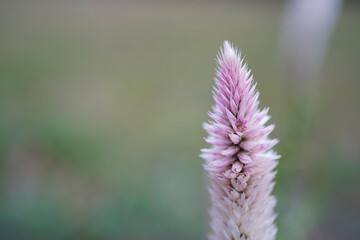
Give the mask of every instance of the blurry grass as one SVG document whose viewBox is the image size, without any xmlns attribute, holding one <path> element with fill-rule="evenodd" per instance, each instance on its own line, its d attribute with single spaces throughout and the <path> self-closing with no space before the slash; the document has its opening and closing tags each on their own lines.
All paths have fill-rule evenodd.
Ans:
<svg viewBox="0 0 360 240">
<path fill-rule="evenodd" d="M 2 178 L 0 228 L 0 238 L 45 238 L 51 235 L 59 238 L 128 239 L 205 239 L 207 230 L 207 210 L 209 205 L 205 177 L 198 154 L 204 144 L 201 122 L 207 120 L 206 113 L 212 104 L 211 91 L 217 50 L 225 38 L 232 41 L 242 49 L 259 84 L 262 106 L 270 106 L 277 129 L 273 136 L 280 138 L 279 151 L 282 155 L 275 193 L 279 198 L 278 207 L 279 239 L 305 239 L 313 232 L 321 232 L 323 228 L 341 220 L 336 218 L 330 223 L 323 223 L 333 205 L 343 205 L 343 212 L 351 211 L 345 206 L 355 206 L 360 194 L 352 190 L 359 181 L 355 169 L 359 169 L 358 132 L 359 72 L 356 64 L 360 59 L 358 43 L 360 31 L 358 7 L 345 10 L 331 45 L 324 72 L 324 82 L 320 95 L 321 109 L 310 122 L 301 115 L 303 110 L 289 107 L 285 90 L 276 70 L 278 27 L 281 20 L 281 7 L 277 5 L 237 4 L 198 4 L 172 3 L 159 5 L 103 4 L 34 4 L 6 4 L 0 11 L 1 32 L 0 47 L 0 147 Z M 355 227 L 350 229 L 349 239 L 358 233 Z M 360 213 L 358 206 L 353 217 Z M 348 145 L 346 139 L 352 139 Z"/>
</svg>

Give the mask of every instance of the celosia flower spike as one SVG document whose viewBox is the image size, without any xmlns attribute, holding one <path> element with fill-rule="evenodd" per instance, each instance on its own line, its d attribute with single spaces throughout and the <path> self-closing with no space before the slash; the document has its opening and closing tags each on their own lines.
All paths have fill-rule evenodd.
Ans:
<svg viewBox="0 0 360 240">
<path fill-rule="evenodd" d="M 247 67 L 237 50 L 225 41 L 217 59 L 218 65 L 215 81 L 216 85 L 213 92 L 215 103 L 209 115 L 213 120 L 208 123 L 204 123 L 204 128 L 210 136 L 205 140 L 213 146 L 208 149 L 203 149 L 201 155 L 205 161 L 204 167 L 207 171 L 210 179 L 209 190 L 212 202 L 211 213 L 211 225 L 212 231 L 208 238 L 216 240 L 243 240 L 247 239 L 258 240 L 275 240 L 277 229 L 273 222 L 276 217 L 274 210 L 276 199 L 271 194 L 274 185 L 273 180 L 275 174 L 273 170 L 277 164 L 278 155 L 270 149 L 279 141 L 268 137 L 275 125 L 264 126 L 269 119 L 267 107 L 263 110 L 258 110 L 259 100 L 259 94 Z"/>
</svg>

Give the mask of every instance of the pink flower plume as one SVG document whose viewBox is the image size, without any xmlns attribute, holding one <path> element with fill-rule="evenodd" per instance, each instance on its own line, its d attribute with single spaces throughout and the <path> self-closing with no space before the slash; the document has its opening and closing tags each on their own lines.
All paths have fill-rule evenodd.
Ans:
<svg viewBox="0 0 360 240">
<path fill-rule="evenodd" d="M 259 101 L 259 94 L 249 70 L 237 50 L 226 40 L 217 59 L 218 66 L 213 93 L 215 104 L 209 114 L 212 120 L 202 125 L 209 135 L 205 140 L 211 144 L 211 148 L 203 149 L 201 156 L 205 161 L 204 167 L 208 174 L 210 182 L 209 188 L 212 204 L 210 212 L 212 230 L 208 239 L 221 240 L 243 240 L 247 239 L 258 240 L 270 240 L 275 239 L 277 228 L 274 224 L 275 217 L 274 208 L 277 200 L 271 194 L 274 185 L 273 181 L 275 174 L 274 170 L 280 157 L 271 148 L 278 143 L 278 139 L 269 139 L 269 134 L 274 130 L 274 125 L 264 126 L 269 119 L 268 108 L 262 110 L 258 109 Z"/>
</svg>

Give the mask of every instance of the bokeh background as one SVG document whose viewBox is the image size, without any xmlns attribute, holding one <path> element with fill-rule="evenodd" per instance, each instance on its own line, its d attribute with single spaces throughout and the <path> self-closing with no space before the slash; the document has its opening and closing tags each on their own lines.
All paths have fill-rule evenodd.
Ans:
<svg viewBox="0 0 360 240">
<path fill-rule="evenodd" d="M 271 122 L 277 125 L 272 137 L 281 139 L 276 149 L 281 155 L 274 193 L 278 199 L 277 210 L 278 240 L 313 239 L 360 239 L 360 93 L 360 3 L 356 1 L 329 0 L 325 1 L 144 1 L 34 1 L 0 1 L 0 239 L 205 239 L 209 230 L 207 210 L 210 206 L 206 185 L 206 176 L 199 157 L 200 149 L 206 146 L 201 123 L 208 120 L 207 112 L 213 103 L 211 93 L 217 52 L 224 40 L 229 40 L 238 46 L 246 56 L 260 92 L 261 107 L 270 106 Z"/>
</svg>

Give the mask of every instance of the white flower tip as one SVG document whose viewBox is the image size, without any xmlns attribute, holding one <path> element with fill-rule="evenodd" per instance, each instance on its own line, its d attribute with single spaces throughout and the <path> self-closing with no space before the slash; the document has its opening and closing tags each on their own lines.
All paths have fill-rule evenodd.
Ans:
<svg viewBox="0 0 360 240">
<path fill-rule="evenodd" d="M 223 46 L 223 54 L 224 58 L 232 58 L 236 56 L 236 52 L 235 50 L 229 42 L 230 41 L 225 40 Z"/>
</svg>

